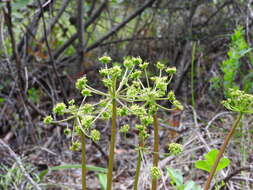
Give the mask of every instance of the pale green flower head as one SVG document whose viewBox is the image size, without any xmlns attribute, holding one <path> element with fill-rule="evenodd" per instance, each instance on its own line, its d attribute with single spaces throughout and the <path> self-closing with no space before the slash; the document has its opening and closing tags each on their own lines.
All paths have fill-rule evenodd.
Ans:
<svg viewBox="0 0 253 190">
<path fill-rule="evenodd" d="M 130 108 L 131 111 L 134 115 L 139 116 L 146 115 L 146 109 L 142 106 L 136 105 L 138 104 L 133 104 Z"/>
<path fill-rule="evenodd" d="M 170 143 L 168 146 L 168 148 L 169 152 L 173 154 L 173 155 L 177 155 L 181 153 L 182 151 L 183 153 L 183 146 L 181 144 L 175 143 Z"/>
<path fill-rule="evenodd" d="M 147 68 L 149 64 L 148 62 L 143 62 L 145 63 L 139 64 L 140 69 L 142 69 L 143 70 Z"/>
<path fill-rule="evenodd" d="M 165 71 L 170 75 L 174 74 L 176 71 L 176 67 L 168 67 L 168 69 L 167 67 Z"/>
<path fill-rule="evenodd" d="M 119 131 L 122 133 L 127 133 L 129 131 L 130 127 L 128 124 L 126 124 L 122 126 Z"/>
<path fill-rule="evenodd" d="M 128 109 L 125 107 L 121 107 L 123 108 L 119 108 L 118 107 L 117 112 L 119 116 L 127 116 L 129 113 Z"/>
<path fill-rule="evenodd" d="M 86 88 L 81 91 L 82 96 L 91 96 L 91 91 L 88 89 Z"/>
<path fill-rule="evenodd" d="M 119 67 L 121 66 L 115 65 L 117 66 L 113 66 L 113 67 L 109 69 L 110 76 L 112 76 L 114 78 L 119 77 L 121 75 L 122 71 L 123 70 Z"/>
<path fill-rule="evenodd" d="M 75 104 L 75 100 L 74 99 L 70 99 L 72 100 L 68 101 L 69 106 L 70 105 L 74 105 Z"/>
<path fill-rule="evenodd" d="M 172 103 L 175 108 L 179 110 L 183 110 L 184 108 L 182 104 L 177 100 L 174 100 Z"/>
<path fill-rule="evenodd" d="M 101 135 L 99 131 L 95 129 L 93 129 L 90 134 L 91 139 L 95 142 L 99 141 L 101 137 Z"/>
<path fill-rule="evenodd" d="M 135 65 L 138 65 L 142 63 L 142 59 L 139 57 L 135 58 L 137 57 L 133 57 L 132 60 Z"/>
<path fill-rule="evenodd" d="M 110 63 L 112 59 L 110 58 L 112 57 L 107 56 L 103 56 L 99 58 L 99 61 L 105 64 L 109 63 L 109 61 Z"/>
<path fill-rule="evenodd" d="M 73 144 L 70 146 L 70 150 L 75 151 L 76 151 L 80 150 L 81 144 L 79 141 L 75 141 L 71 143 Z"/>
<path fill-rule="evenodd" d="M 43 123 L 47 125 L 52 123 L 53 119 L 52 116 L 46 116 L 45 118 L 44 116 Z"/>
<path fill-rule="evenodd" d="M 228 93 L 228 97 L 227 100 L 222 101 L 222 104 L 228 109 L 235 112 L 244 113 L 248 113 L 252 114 L 253 112 L 253 95 L 249 94 L 247 94 L 243 91 L 242 91 L 235 89 L 229 89 Z"/>
<path fill-rule="evenodd" d="M 156 67 L 161 70 L 163 70 L 165 67 L 164 63 L 163 65 L 160 61 L 158 63 L 157 61 Z"/>
<path fill-rule="evenodd" d="M 91 127 L 94 117 L 90 115 L 86 115 L 82 117 L 81 120 L 81 124 L 85 129 L 89 129 Z"/>
<path fill-rule="evenodd" d="M 71 130 L 69 128 L 65 128 L 67 129 L 64 129 L 64 134 L 67 136 L 71 134 Z"/>
<path fill-rule="evenodd" d="M 86 77 L 85 76 L 81 78 L 80 78 L 76 81 L 75 85 L 77 89 L 82 90 L 86 87 L 87 81 L 88 81 Z"/>
<path fill-rule="evenodd" d="M 66 105 L 63 103 L 58 103 L 54 106 L 53 111 L 54 113 L 58 115 L 63 115 L 66 111 Z"/>
<path fill-rule="evenodd" d="M 162 174 L 161 170 L 157 167 L 152 167 L 150 171 L 151 173 L 151 177 L 154 179 L 159 179 L 162 175 Z"/>
<path fill-rule="evenodd" d="M 142 73 L 140 70 L 138 70 L 134 71 L 134 72 L 130 74 L 130 78 L 133 79 L 139 79 Z"/>
<path fill-rule="evenodd" d="M 167 96 L 169 101 L 173 102 L 173 101 L 177 100 L 176 99 L 175 95 L 173 91 L 170 91 Z"/>
<path fill-rule="evenodd" d="M 127 57 L 126 57 L 123 62 L 123 64 L 126 68 L 131 69 L 134 65 L 134 64 L 131 58 Z"/>
<path fill-rule="evenodd" d="M 89 103 L 85 104 L 80 108 L 80 109 L 83 114 L 91 114 L 93 112 L 94 106 L 91 104 L 87 104 Z"/>
<path fill-rule="evenodd" d="M 148 115 L 146 116 L 140 116 L 140 120 L 142 125 L 147 126 L 153 123 L 153 117 Z"/>
</svg>

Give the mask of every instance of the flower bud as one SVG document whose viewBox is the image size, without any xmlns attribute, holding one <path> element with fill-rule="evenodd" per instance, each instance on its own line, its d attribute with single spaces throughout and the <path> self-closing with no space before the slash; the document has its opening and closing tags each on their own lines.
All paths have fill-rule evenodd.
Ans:
<svg viewBox="0 0 253 190">
<path fill-rule="evenodd" d="M 112 57 L 107 56 L 103 56 L 99 58 L 99 61 L 105 64 L 109 63 L 109 61 L 110 63 L 112 59 L 110 58 Z"/>
<path fill-rule="evenodd" d="M 177 155 L 181 153 L 183 150 L 183 146 L 181 144 L 175 143 L 170 143 L 168 146 L 168 148 L 169 152 L 173 154 L 173 155 Z"/>
<path fill-rule="evenodd" d="M 43 119 L 43 123 L 47 125 L 52 123 L 53 119 L 52 116 L 47 116 Z"/>
<path fill-rule="evenodd" d="M 63 115 L 65 113 L 66 109 L 66 105 L 63 103 L 57 103 L 53 109 L 53 112 L 58 115 Z"/>
</svg>

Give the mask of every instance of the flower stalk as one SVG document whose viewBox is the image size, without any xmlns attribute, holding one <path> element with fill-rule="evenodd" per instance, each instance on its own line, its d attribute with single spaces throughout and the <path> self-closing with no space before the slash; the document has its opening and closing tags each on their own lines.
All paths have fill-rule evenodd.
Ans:
<svg viewBox="0 0 253 190">
<path fill-rule="evenodd" d="M 204 190 L 209 190 L 211 182 L 214 176 L 218 165 L 220 160 L 221 159 L 224 152 L 226 148 L 229 143 L 229 142 L 237 127 L 238 126 L 243 114 L 241 113 L 239 113 L 236 120 L 235 121 L 232 127 L 229 132 L 225 138 L 225 139 L 221 147 L 214 163 L 205 184 Z"/>
<path fill-rule="evenodd" d="M 156 167 L 158 167 L 159 153 L 158 155 L 159 149 L 159 143 L 158 122 L 157 115 L 156 112 L 153 116 L 153 121 L 154 133 L 154 137 L 153 152 L 154 150 L 153 157 L 153 168 Z M 152 178 L 152 188 L 150 189 L 155 190 L 157 189 L 157 178 Z"/>
</svg>

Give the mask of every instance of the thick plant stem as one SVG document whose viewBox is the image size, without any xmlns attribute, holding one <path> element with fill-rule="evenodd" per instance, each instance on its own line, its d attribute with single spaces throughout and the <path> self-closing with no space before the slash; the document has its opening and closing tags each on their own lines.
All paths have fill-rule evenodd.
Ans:
<svg viewBox="0 0 253 190">
<path fill-rule="evenodd" d="M 159 141 L 158 128 L 158 124 L 157 115 L 155 114 L 153 115 L 153 119 L 154 135 L 154 141 L 153 152 L 154 150 L 153 157 L 153 167 L 157 167 L 158 165 L 159 153 L 158 155 L 159 149 Z M 158 179 L 154 178 L 152 180 L 152 188 L 150 189 L 155 190 L 157 189 L 157 180 Z"/>
<path fill-rule="evenodd" d="M 213 178 L 215 173 L 220 160 L 221 159 L 224 152 L 231 138 L 235 131 L 235 130 L 239 123 L 241 119 L 242 115 L 242 113 L 239 113 L 239 114 L 233 125 L 231 129 L 227 135 L 224 141 L 216 158 L 214 165 L 213 165 L 209 175 L 206 181 L 205 185 L 204 190 L 209 190 L 212 179 Z"/>
<path fill-rule="evenodd" d="M 138 153 L 138 157 L 136 171 L 134 182 L 134 188 L 132 189 L 137 190 L 138 190 L 138 186 L 140 171 L 141 167 L 142 153 L 142 149 L 144 145 L 143 142 L 142 138 L 140 141 Z"/>
<path fill-rule="evenodd" d="M 86 166 L 86 138 L 84 133 L 82 131 L 81 135 L 82 151 L 82 190 L 87 190 L 86 183 L 86 172 L 87 174 L 86 169 L 87 171 Z"/>
<path fill-rule="evenodd" d="M 116 130 L 117 125 L 116 120 L 117 115 L 116 114 L 117 109 L 116 108 L 116 101 L 115 98 L 112 102 L 112 119 L 111 136 L 110 143 L 109 160 L 108 168 L 107 179 L 107 190 L 111 190 L 112 188 L 113 172 L 114 156 L 114 152 L 116 141 Z"/>
</svg>

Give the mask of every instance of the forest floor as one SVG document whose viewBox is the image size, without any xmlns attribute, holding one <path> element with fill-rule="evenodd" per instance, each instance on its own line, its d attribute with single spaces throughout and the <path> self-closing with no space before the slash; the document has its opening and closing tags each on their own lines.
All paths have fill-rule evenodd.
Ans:
<svg viewBox="0 0 253 190">
<path fill-rule="evenodd" d="M 214 148 L 218 149 L 224 139 L 234 120 L 235 115 L 230 112 L 217 112 L 197 111 L 190 107 L 186 107 L 185 111 L 175 114 L 159 113 L 161 119 L 159 136 L 160 138 L 159 166 L 163 171 L 163 176 L 159 182 L 159 189 L 164 190 L 168 190 L 173 189 L 170 183 L 166 170 L 167 167 L 179 170 L 183 174 L 185 182 L 192 180 L 203 187 L 208 172 L 206 172 L 196 169 L 194 165 L 195 161 L 202 159 L 209 150 Z M 37 144 L 27 143 L 18 146 L 12 143 L 11 139 L 9 143 L 13 148 L 15 152 L 21 155 L 22 161 L 28 171 L 39 174 L 42 170 L 61 165 L 66 166 L 73 164 L 79 164 L 81 159 L 81 151 L 74 152 L 69 149 L 71 139 L 62 134 L 62 127 L 45 127 L 43 123 L 39 123 L 36 135 L 32 138 L 38 139 Z M 253 133 L 252 128 L 253 122 L 253 118 L 244 117 L 229 146 L 225 154 L 231 161 L 229 167 L 225 169 L 217 175 L 216 180 L 219 181 L 225 179 L 227 185 L 227 189 L 240 190 L 249 190 L 253 189 L 253 172 L 249 170 L 253 163 Z M 114 177 L 114 186 L 116 190 L 132 189 L 137 159 L 136 145 L 138 144 L 138 137 L 137 133 L 134 129 L 125 134 L 117 133 L 117 140 Z M 81 189 L 81 169 L 60 169 L 53 171 L 49 171 L 40 184 L 44 184 L 48 190 L 73 189 L 77 190 Z M 100 130 L 102 134 L 101 140 L 96 144 L 89 142 L 87 145 L 87 164 L 106 168 L 107 162 L 108 141 L 110 132 L 110 123 L 102 123 L 97 123 L 96 128 Z M 149 170 L 152 164 L 152 160 L 151 149 L 144 152 L 139 184 L 139 189 L 143 190 L 149 189 L 150 181 Z M 92 190 L 97 190 L 101 189 L 99 182 L 99 174 L 102 179 L 103 175 L 93 171 L 89 171 L 87 180 L 88 188 Z M 184 150 L 179 156 L 165 156 L 164 153 L 168 153 L 167 147 L 172 142 L 183 144 Z M 6 151 L 1 150 L 1 163 L 8 168 L 15 167 L 13 160 Z M 124 118 L 118 121 L 119 125 L 123 124 L 129 120 L 134 127 L 135 120 L 131 118 Z M 153 138 L 148 138 L 147 147 L 152 144 Z M 169 130 L 172 126 L 176 127 L 177 132 Z M 229 179 L 225 178 L 231 175 Z M 15 142 L 19 142 L 16 138 Z M 151 135 L 153 130 L 150 130 Z M 28 142 L 32 140 L 27 139 Z"/>
</svg>

